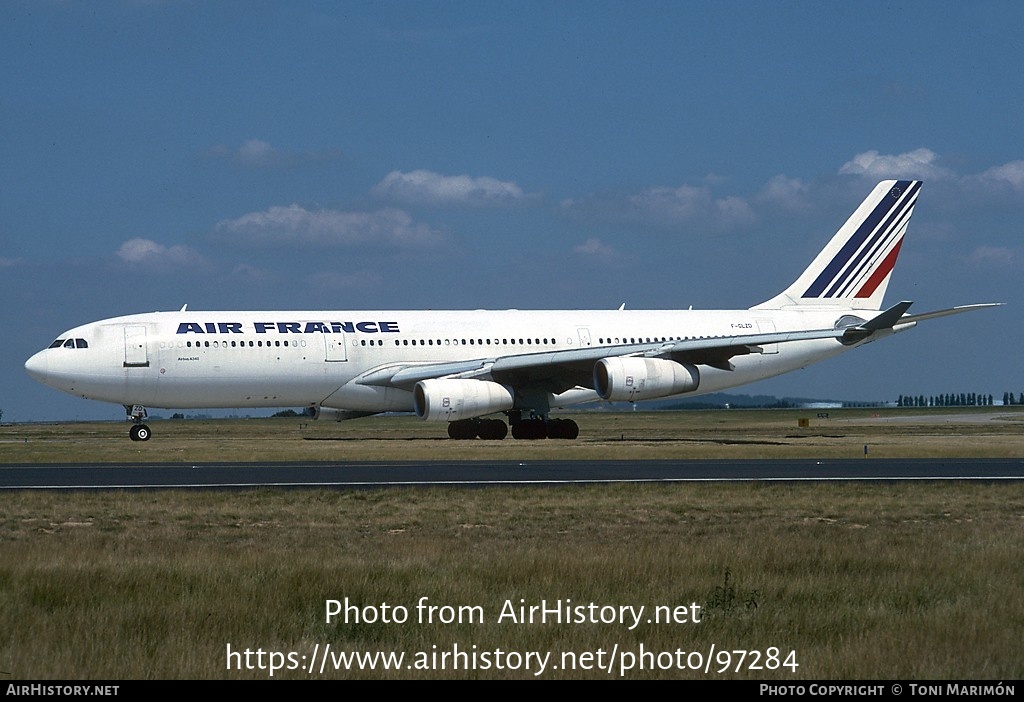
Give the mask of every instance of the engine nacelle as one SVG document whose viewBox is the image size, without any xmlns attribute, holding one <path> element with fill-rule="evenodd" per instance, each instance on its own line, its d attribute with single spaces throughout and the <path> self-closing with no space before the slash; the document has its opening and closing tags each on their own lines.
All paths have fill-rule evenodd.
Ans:
<svg viewBox="0 0 1024 702">
<path fill-rule="evenodd" d="M 511 389 L 495 382 L 469 379 L 431 379 L 418 382 L 414 389 L 414 409 L 417 416 L 421 419 L 429 421 L 454 421 L 478 417 L 511 409 L 514 403 L 513 393 Z"/>
<path fill-rule="evenodd" d="M 615 357 L 602 359 L 595 365 L 594 372 L 595 389 L 601 398 L 612 401 L 635 401 L 659 398 L 694 391 L 699 387 L 700 375 L 698 368 L 690 364 L 681 364 L 671 360 L 635 357 Z"/>
</svg>

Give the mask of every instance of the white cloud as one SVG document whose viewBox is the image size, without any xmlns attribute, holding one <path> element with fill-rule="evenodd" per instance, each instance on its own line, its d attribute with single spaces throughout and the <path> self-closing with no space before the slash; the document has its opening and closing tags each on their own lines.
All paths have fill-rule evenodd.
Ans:
<svg viewBox="0 0 1024 702">
<path fill-rule="evenodd" d="M 296 204 L 285 207 L 275 206 L 261 212 L 250 213 L 233 220 L 224 220 L 216 225 L 216 230 L 230 236 L 233 240 L 262 245 L 298 243 L 325 247 L 358 245 L 409 246 L 433 246 L 444 240 L 445 236 L 424 224 L 416 224 L 408 213 L 397 209 L 386 209 L 373 212 L 347 212 L 327 209 L 309 210 Z"/>
<path fill-rule="evenodd" d="M 127 263 L 143 265 L 190 265 L 203 263 L 203 257 L 196 251 L 188 247 L 179 245 L 168 247 L 148 239 L 140 238 L 134 238 L 122 243 L 117 252 L 117 256 Z"/>
<path fill-rule="evenodd" d="M 265 165 L 270 165 L 286 157 L 285 152 L 275 149 L 267 142 L 254 139 L 246 142 L 240 147 L 236 153 L 236 157 L 239 162 L 248 165 L 260 166 Z"/>
<path fill-rule="evenodd" d="M 683 185 L 675 188 L 661 187 L 651 188 L 643 193 L 628 198 L 629 205 L 635 215 L 642 219 L 670 226 L 679 224 L 685 221 L 700 218 L 719 229 L 754 220 L 754 214 L 746 200 L 733 196 L 717 199 L 713 198 L 708 188 Z"/>
<path fill-rule="evenodd" d="M 491 177 L 447 176 L 426 170 L 417 170 L 410 172 L 393 171 L 372 189 L 373 194 L 379 197 L 414 204 L 443 205 L 449 204 L 478 205 L 500 205 L 522 200 L 525 196 L 521 188 L 513 182 L 501 181 Z"/>
<path fill-rule="evenodd" d="M 245 141 L 239 148 L 231 148 L 221 145 L 212 148 L 209 153 L 214 156 L 225 160 L 236 165 L 251 168 L 282 168 L 310 162 L 334 159 L 340 157 L 340 152 L 331 148 L 318 151 L 291 151 L 273 147 L 269 142 L 258 139 L 252 139 Z"/>
<path fill-rule="evenodd" d="M 807 185 L 801 180 L 780 175 L 776 175 L 769 179 L 757 195 L 757 200 L 764 203 L 776 205 L 789 210 L 801 210 L 811 207 L 807 197 L 809 189 Z"/>
<path fill-rule="evenodd" d="M 732 226 L 752 223 L 756 218 L 753 211 L 748 203 L 744 199 L 733 196 L 729 196 L 715 201 L 715 207 L 718 215 L 717 220 L 728 226 Z"/>
<path fill-rule="evenodd" d="M 701 229 L 713 232 L 721 232 L 747 226 L 757 219 L 749 200 L 735 196 L 714 197 L 710 186 L 694 186 L 685 184 L 675 187 L 656 186 L 632 195 L 621 195 L 592 193 L 579 198 L 564 198 L 559 204 L 560 210 L 566 215 L 587 220 L 625 223 L 632 227 L 636 225 L 676 230 L 685 225 L 691 229 Z"/>
<path fill-rule="evenodd" d="M 689 218 L 710 208 L 711 199 L 709 189 L 683 185 L 676 188 L 662 187 L 655 187 L 637 195 L 630 196 L 628 202 L 634 210 L 644 216 L 652 216 L 660 220 L 680 220 Z"/>
<path fill-rule="evenodd" d="M 950 179 L 954 177 L 952 171 L 937 165 L 938 155 L 926 148 L 920 148 L 913 151 L 895 155 L 885 155 L 873 150 L 858 154 L 839 169 L 840 174 L 862 175 L 877 179 L 902 178 L 912 178 L 930 180 Z"/>
<path fill-rule="evenodd" d="M 1024 161 L 1014 161 L 1003 165 L 991 168 L 976 176 L 971 179 L 984 183 L 995 184 L 1007 184 L 1016 190 L 1024 190 Z"/>
<path fill-rule="evenodd" d="M 596 238 L 588 238 L 585 242 L 574 247 L 572 251 L 586 256 L 590 256 L 602 259 L 611 259 L 617 257 L 618 253 L 616 249 Z"/>
<path fill-rule="evenodd" d="M 1003 267 L 1016 265 L 1017 259 L 1017 255 L 1015 251 L 1006 247 L 988 246 L 979 246 L 968 257 L 969 261 L 975 264 L 986 266 L 998 266 Z"/>
</svg>

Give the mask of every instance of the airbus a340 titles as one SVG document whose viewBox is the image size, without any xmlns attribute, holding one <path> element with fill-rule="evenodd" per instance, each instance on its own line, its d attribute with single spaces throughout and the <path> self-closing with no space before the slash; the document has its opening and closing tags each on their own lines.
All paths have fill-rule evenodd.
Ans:
<svg viewBox="0 0 1024 702">
<path fill-rule="evenodd" d="M 425 421 L 446 422 L 451 439 L 504 439 L 510 427 L 514 439 L 576 438 L 579 428 L 573 420 L 551 416 L 559 408 L 600 400 L 629 402 L 720 391 L 795 370 L 916 325 L 920 321 L 999 304 L 967 305 L 911 316 L 908 301 L 882 309 L 882 301 L 922 185 L 919 180 L 881 181 L 798 278 L 779 295 L 745 310 L 386 311 L 206 312 L 185 309 L 104 319 L 68 330 L 25 363 L 31 378 L 78 397 L 122 404 L 129 414 L 132 440 L 150 439 L 146 407 L 178 408 L 305 407 L 312 417 L 342 419 L 386 412 L 412 412 Z"/>
</svg>

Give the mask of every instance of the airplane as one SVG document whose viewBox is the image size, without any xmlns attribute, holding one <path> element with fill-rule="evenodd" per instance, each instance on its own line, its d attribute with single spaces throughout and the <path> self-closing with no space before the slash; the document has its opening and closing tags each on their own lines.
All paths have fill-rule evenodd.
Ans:
<svg viewBox="0 0 1024 702">
<path fill-rule="evenodd" d="M 122 404 L 132 422 L 130 439 L 148 441 L 147 407 L 183 408 L 304 407 L 313 418 L 345 419 L 387 412 L 412 412 L 425 421 L 447 422 L 450 439 L 505 439 L 510 429 L 514 439 L 576 439 L 580 429 L 573 419 L 552 417 L 552 410 L 594 401 L 637 401 L 715 392 L 786 373 L 915 326 L 921 321 L 1002 304 L 988 303 L 961 306 L 920 314 L 906 314 L 911 302 L 903 301 L 882 310 L 883 298 L 921 188 L 921 180 L 885 180 L 877 185 L 798 278 L 778 296 L 744 310 L 720 310 L 406 311 L 194 311 L 186 309 L 121 316 L 71 328 L 24 363 L 28 374 L 42 383 L 79 397 Z"/>
</svg>

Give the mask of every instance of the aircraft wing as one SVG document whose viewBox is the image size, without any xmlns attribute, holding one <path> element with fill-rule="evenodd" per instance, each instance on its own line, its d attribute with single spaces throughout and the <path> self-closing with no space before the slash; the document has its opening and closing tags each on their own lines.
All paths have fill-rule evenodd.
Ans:
<svg viewBox="0 0 1024 702">
<path fill-rule="evenodd" d="M 453 363 L 391 365 L 371 371 L 357 380 L 358 384 L 387 386 L 410 389 L 418 382 L 433 378 L 466 378 L 488 380 L 515 386 L 534 385 L 558 394 L 575 386 L 592 387 L 594 364 L 604 358 L 624 356 L 641 356 L 655 358 L 668 358 L 677 361 L 729 369 L 729 360 L 733 356 L 759 352 L 761 345 L 812 339 L 841 338 L 846 330 L 827 329 L 789 332 L 778 332 L 672 341 L 581 348 L 507 356 L 489 357 Z"/>
<path fill-rule="evenodd" d="M 912 327 L 920 321 L 1003 304 L 987 303 L 961 306 L 917 315 L 906 315 L 911 302 L 902 301 L 861 323 L 839 328 L 774 332 L 594 347 L 481 358 L 459 362 L 416 364 L 396 364 L 373 370 L 355 381 L 361 384 L 395 387 L 409 390 L 420 381 L 436 378 L 455 378 L 489 380 L 517 387 L 532 387 L 557 394 L 575 387 L 592 387 L 594 365 L 603 358 L 633 356 L 670 359 L 682 363 L 732 370 L 731 359 L 736 356 L 760 352 L 763 345 L 832 338 L 852 344 Z"/>
</svg>

